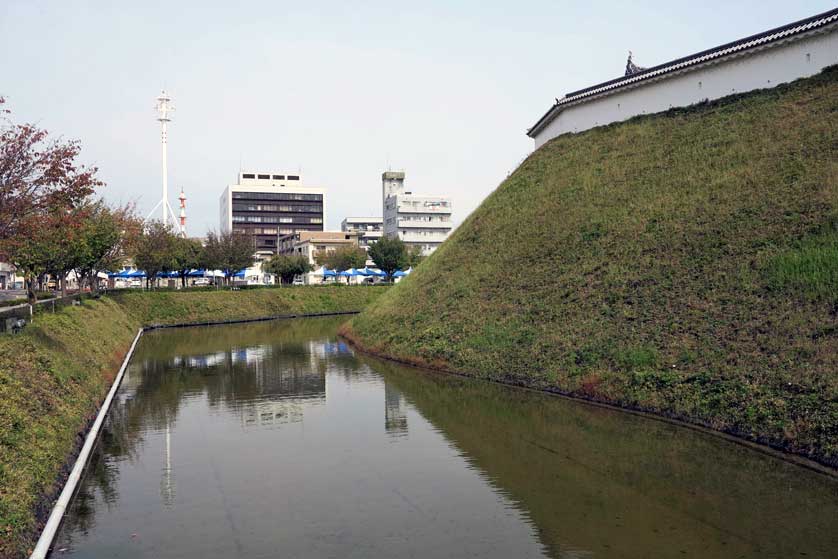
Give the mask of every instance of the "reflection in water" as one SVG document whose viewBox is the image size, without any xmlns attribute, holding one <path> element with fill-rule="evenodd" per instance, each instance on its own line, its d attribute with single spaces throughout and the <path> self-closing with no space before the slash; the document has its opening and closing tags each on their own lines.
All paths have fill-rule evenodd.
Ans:
<svg viewBox="0 0 838 559">
<path fill-rule="evenodd" d="M 408 430 L 406 410 L 404 409 L 402 394 L 390 383 L 384 381 L 385 430 L 387 434 L 394 438 L 398 438 L 407 436 Z"/>
<path fill-rule="evenodd" d="M 390 557 L 420 555 L 427 557 L 830 557 L 838 545 L 838 485 L 833 480 L 710 436 L 637 417 L 477 381 L 437 375 L 356 355 L 334 335 L 339 319 L 310 319 L 148 333 L 139 345 L 55 546 L 80 557 Z"/>
</svg>

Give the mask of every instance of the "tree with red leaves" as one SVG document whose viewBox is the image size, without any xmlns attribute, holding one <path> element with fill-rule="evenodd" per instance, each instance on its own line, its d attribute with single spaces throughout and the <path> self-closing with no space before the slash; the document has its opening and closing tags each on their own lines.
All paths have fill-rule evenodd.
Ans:
<svg viewBox="0 0 838 559">
<path fill-rule="evenodd" d="M 30 302 L 35 298 L 33 283 L 38 274 L 67 271 L 66 262 L 70 260 L 69 255 L 62 252 L 74 238 L 78 223 L 73 219 L 81 217 L 75 212 L 102 182 L 96 178 L 97 168 L 79 165 L 76 160 L 80 152 L 80 142 L 50 139 L 48 132 L 30 124 L 14 124 L 4 115 L 0 124 L 0 256 L 20 266 L 27 283 Z M 2 108 L 0 114 L 8 115 L 9 111 Z M 5 101 L 0 97 L 0 108 Z M 36 262 L 39 253 L 42 261 Z"/>
</svg>

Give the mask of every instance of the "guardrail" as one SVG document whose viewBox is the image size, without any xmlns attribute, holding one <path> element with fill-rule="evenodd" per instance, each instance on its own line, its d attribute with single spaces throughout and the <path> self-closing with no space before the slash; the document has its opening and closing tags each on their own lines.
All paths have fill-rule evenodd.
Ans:
<svg viewBox="0 0 838 559">
<path fill-rule="evenodd" d="M 5 333 L 18 333 L 27 324 L 32 322 L 36 314 L 47 312 L 56 312 L 67 305 L 80 304 L 81 300 L 88 298 L 97 298 L 98 294 L 82 293 L 75 293 L 68 295 L 39 300 L 32 305 L 28 303 L 5 307 L 0 307 L 0 334 Z"/>
</svg>

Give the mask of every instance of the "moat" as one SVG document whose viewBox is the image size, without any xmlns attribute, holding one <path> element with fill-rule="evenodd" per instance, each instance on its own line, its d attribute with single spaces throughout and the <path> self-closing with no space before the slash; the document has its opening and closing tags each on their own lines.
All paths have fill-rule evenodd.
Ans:
<svg viewBox="0 0 838 559">
<path fill-rule="evenodd" d="M 55 543 L 52 557 L 177 557 L 206 559 L 217 557 L 564 557 L 834 557 L 838 550 L 838 481 L 717 437 L 659 421 L 484 382 L 435 374 L 358 355 L 335 335 L 346 316 L 146 332 L 138 345 L 84 478 Z"/>
</svg>

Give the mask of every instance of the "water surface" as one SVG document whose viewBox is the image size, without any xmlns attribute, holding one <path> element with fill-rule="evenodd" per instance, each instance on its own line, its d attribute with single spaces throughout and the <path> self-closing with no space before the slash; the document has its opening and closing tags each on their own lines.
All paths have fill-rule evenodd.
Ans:
<svg viewBox="0 0 838 559">
<path fill-rule="evenodd" d="M 144 334 L 126 374 L 85 477 L 58 536 L 53 557 L 197 558 L 232 557 L 485 557 L 628 558 L 651 557 L 838 557 L 838 483 L 832 479 L 721 439 L 657 421 L 482 382 L 424 372 L 357 355 L 335 336 L 340 317 L 157 331 Z"/>
</svg>

